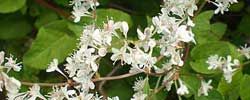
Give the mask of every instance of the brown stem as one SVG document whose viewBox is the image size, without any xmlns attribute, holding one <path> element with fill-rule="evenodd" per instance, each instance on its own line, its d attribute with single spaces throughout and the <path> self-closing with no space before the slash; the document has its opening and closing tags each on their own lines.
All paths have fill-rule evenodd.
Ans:
<svg viewBox="0 0 250 100">
<path fill-rule="evenodd" d="M 25 82 L 21 82 L 22 85 L 31 86 L 35 85 L 33 84 L 39 84 L 37 85 L 45 87 L 58 86 L 63 86 L 67 84 L 68 83 L 37 83 Z"/>
<path fill-rule="evenodd" d="M 59 14 L 60 15 L 66 18 L 70 18 L 70 16 L 71 14 L 67 12 L 66 12 L 62 9 L 58 7 L 57 7 L 54 5 L 48 2 L 45 1 L 47 0 L 35 0 L 35 2 L 42 6 L 52 10 Z"/>
<path fill-rule="evenodd" d="M 186 44 L 186 47 L 185 52 L 183 58 L 183 62 L 185 63 L 188 58 L 190 50 L 190 45 L 188 44 Z"/>
<path fill-rule="evenodd" d="M 105 81 L 101 81 L 98 87 L 98 89 L 100 93 L 101 95 L 102 93 L 102 96 L 105 96 L 103 97 L 107 99 L 107 96 L 104 90 L 103 91 L 103 87 L 107 81 L 108 80 L 103 80 Z M 118 66 L 114 68 L 113 69 L 110 73 L 109 72 L 106 76 L 106 77 L 110 77 L 111 76 L 120 68 L 122 67 L 120 66 Z"/>
<path fill-rule="evenodd" d="M 137 75 L 138 74 L 142 73 L 143 72 L 139 72 L 135 73 L 129 73 L 121 75 L 115 76 L 102 77 L 98 78 L 92 79 L 93 82 L 105 81 L 112 80 L 116 80 L 125 78 Z M 31 86 L 35 84 L 37 84 L 41 86 L 47 87 L 56 86 L 54 85 L 59 86 L 63 86 L 67 84 L 68 83 L 37 83 L 25 82 L 21 82 L 22 84 L 27 86 Z M 169 72 L 167 70 L 166 72 L 160 73 L 144 73 L 151 76 L 157 76 L 164 75 Z"/>
</svg>

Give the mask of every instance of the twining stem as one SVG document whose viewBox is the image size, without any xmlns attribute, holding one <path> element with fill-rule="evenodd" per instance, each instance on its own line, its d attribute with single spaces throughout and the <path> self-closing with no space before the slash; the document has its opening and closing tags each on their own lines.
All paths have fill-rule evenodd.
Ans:
<svg viewBox="0 0 250 100">
<path fill-rule="evenodd" d="M 100 93 L 101 94 L 103 94 L 101 95 L 105 97 L 103 98 L 107 98 L 105 91 L 104 92 L 103 87 L 107 81 L 108 80 L 104 80 L 103 82 L 102 80 L 99 84 L 98 89 Z M 112 71 L 106 75 L 106 77 L 110 77 L 111 76 L 120 68 L 122 67 L 119 65 L 115 67 L 114 67 Z"/>
<path fill-rule="evenodd" d="M 34 0 L 36 3 L 42 6 L 52 10 L 59 14 L 60 15 L 66 18 L 70 18 L 71 14 L 67 12 L 60 8 L 59 8 L 52 4 L 47 2 L 44 0 Z"/>
</svg>

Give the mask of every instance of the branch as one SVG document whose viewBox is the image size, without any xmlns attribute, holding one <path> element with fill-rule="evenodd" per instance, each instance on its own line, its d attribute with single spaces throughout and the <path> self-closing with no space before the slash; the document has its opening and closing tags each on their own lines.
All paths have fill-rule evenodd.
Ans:
<svg viewBox="0 0 250 100">
<path fill-rule="evenodd" d="M 35 85 L 33 84 L 38 84 L 40 86 L 46 87 L 59 86 L 63 86 L 67 84 L 68 83 L 37 83 L 25 82 L 21 82 L 22 85 L 31 86 Z"/>
<path fill-rule="evenodd" d="M 42 6 L 52 10 L 59 14 L 60 15 L 66 18 L 70 18 L 71 14 L 67 12 L 66 12 L 62 9 L 58 7 L 57 7 L 54 5 L 45 1 L 46 0 L 35 0 L 36 3 Z"/>
<path fill-rule="evenodd" d="M 99 92 L 103 95 L 101 96 L 105 96 L 103 97 L 107 99 L 107 96 L 105 92 L 104 90 L 103 92 L 103 87 L 107 81 L 108 80 L 103 80 L 105 81 L 101 81 L 98 87 Z M 106 75 L 106 77 L 110 77 L 111 76 L 120 68 L 122 67 L 118 65 L 119 66 L 117 66 L 114 68 L 113 69 L 110 73 Z"/>
</svg>

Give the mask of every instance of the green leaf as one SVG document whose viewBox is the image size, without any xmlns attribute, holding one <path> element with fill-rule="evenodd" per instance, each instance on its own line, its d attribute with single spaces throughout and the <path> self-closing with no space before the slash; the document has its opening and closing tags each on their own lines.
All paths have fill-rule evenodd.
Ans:
<svg viewBox="0 0 250 100">
<path fill-rule="evenodd" d="M 105 86 L 106 92 L 109 97 L 112 97 L 117 96 L 121 99 L 119 100 L 130 100 L 131 96 L 132 98 L 133 93 L 133 89 L 131 87 L 133 86 L 131 86 L 124 80 L 114 80 L 116 81 L 108 82 L 107 83 Z"/>
<path fill-rule="evenodd" d="M 237 59 L 241 60 L 239 52 L 238 52 L 236 47 L 228 42 L 222 42 L 218 41 L 216 42 L 212 42 L 206 43 L 199 45 L 195 46 L 191 52 L 191 57 L 193 60 L 194 61 L 190 62 L 191 67 L 197 72 L 205 74 L 211 74 L 217 72 L 217 71 L 212 70 L 208 70 L 208 64 L 206 62 L 209 56 L 217 54 L 217 55 L 225 57 L 229 55 L 231 55 L 233 59 Z"/>
<path fill-rule="evenodd" d="M 185 75 L 182 75 L 181 78 L 184 82 L 185 84 L 188 88 L 190 92 L 190 94 L 197 94 L 198 92 L 199 87 L 200 89 L 200 80 L 196 77 L 198 76 L 192 75 L 189 74 L 189 76 Z"/>
<path fill-rule="evenodd" d="M 240 12 L 243 8 L 244 10 L 245 2 L 243 1 L 238 1 L 238 3 L 233 4 L 229 7 L 229 11 L 232 12 Z"/>
<path fill-rule="evenodd" d="M 0 13 L 7 13 L 14 12 L 20 9 L 25 5 L 26 1 L 27 0 L 1 0 L 0 3 Z"/>
<path fill-rule="evenodd" d="M 168 92 L 169 91 L 163 90 L 162 90 L 156 94 L 153 95 L 152 98 L 149 99 L 156 100 L 166 100 L 166 99 Z"/>
<path fill-rule="evenodd" d="M 25 66 L 31 67 L 39 69 L 46 69 L 48 64 L 50 63 L 53 58 L 55 58 L 59 60 L 59 62 L 63 62 L 66 57 L 72 52 L 74 51 L 72 50 L 76 47 L 77 39 L 75 36 L 69 34 L 73 33 L 71 31 L 67 29 L 67 22 L 63 20 L 59 20 L 61 21 L 56 21 L 49 24 L 39 29 L 39 31 L 36 39 L 32 44 L 31 48 L 25 54 L 23 58 L 23 62 Z"/>
<path fill-rule="evenodd" d="M 96 12 L 97 20 L 96 22 L 97 26 L 101 26 L 99 27 L 103 26 L 103 22 L 107 22 L 108 19 L 112 19 L 116 22 L 117 21 L 126 21 L 131 28 L 132 24 L 132 19 L 130 15 L 122 11 L 114 9 L 97 9 Z M 80 20 L 80 24 L 84 25 L 89 24 L 91 24 L 93 21 L 93 19 L 88 17 L 82 17 L 81 22 Z"/>
<path fill-rule="evenodd" d="M 47 24 L 51 22 L 59 19 L 58 15 L 56 13 L 47 11 L 47 12 L 42 13 L 37 19 L 35 23 L 36 28 L 38 28 L 42 27 L 42 26 Z"/>
<path fill-rule="evenodd" d="M 226 30 L 227 26 L 226 24 L 221 23 L 217 22 L 219 23 L 210 24 L 210 20 L 212 17 L 214 12 L 212 11 L 206 11 L 200 14 L 197 17 L 196 16 L 194 20 L 195 26 L 193 29 L 194 35 L 195 33 L 195 38 L 198 44 L 202 44 L 207 42 L 216 41 L 220 40 L 224 34 Z"/>
<path fill-rule="evenodd" d="M 21 15 L 13 14 L 15 15 L 10 15 L 3 17 L 0 18 L 0 39 L 12 39 L 21 38 L 25 36 L 26 36 L 26 34 L 32 31 L 32 28 L 28 21 L 22 16 Z"/>
<path fill-rule="evenodd" d="M 211 34 L 215 36 L 217 39 L 217 40 L 221 39 L 226 31 L 227 27 L 227 25 L 223 23 L 217 22 L 218 23 L 211 24 Z"/>
<path fill-rule="evenodd" d="M 193 29 L 194 32 L 199 31 L 209 31 L 210 29 L 210 20 L 212 17 L 214 13 L 214 12 L 210 10 L 211 11 L 206 11 L 201 13 L 196 17 L 194 19 L 195 27 Z"/>
<path fill-rule="evenodd" d="M 196 94 L 195 99 L 196 100 L 224 100 L 223 97 L 220 93 L 221 92 L 216 91 L 218 90 L 212 89 L 214 90 L 209 91 L 209 95 L 207 96 L 197 96 Z"/>
<path fill-rule="evenodd" d="M 193 67 L 191 68 L 197 72 L 205 74 L 211 74 L 216 73 L 219 71 L 217 70 L 208 70 L 208 67 L 209 65 L 205 63 L 207 60 L 208 59 L 200 59 L 190 62 L 190 66 Z"/>
<path fill-rule="evenodd" d="M 250 76 L 248 75 L 244 75 L 244 76 L 241 82 L 240 83 L 240 92 L 239 90 L 241 100 L 250 100 L 250 94 L 249 96 L 250 90 L 249 84 L 250 80 Z"/>
<path fill-rule="evenodd" d="M 249 25 L 250 21 L 250 15 L 246 15 L 248 14 L 244 15 L 242 19 L 241 20 L 240 24 L 238 26 L 237 31 L 246 35 L 250 36 L 250 29 L 249 31 L 250 27 L 250 23 Z"/>
<path fill-rule="evenodd" d="M 217 54 L 221 56 L 225 56 L 230 55 L 234 58 L 238 58 L 239 57 L 239 53 L 237 52 L 237 48 L 232 44 L 228 42 L 218 41 L 213 41 L 215 42 L 210 42 L 208 43 L 195 46 L 191 52 L 191 57 L 196 60 L 198 59 L 202 59 L 206 58 L 206 59 L 211 55 Z"/>
<path fill-rule="evenodd" d="M 221 78 L 221 81 L 219 82 L 217 90 L 222 94 L 223 94 L 225 99 L 228 100 L 238 100 L 239 96 L 240 85 L 239 85 L 241 80 L 243 77 L 243 75 L 241 71 L 237 71 L 236 73 L 235 71 L 233 78 L 232 76 L 232 81 L 231 83 L 227 83 L 224 78 Z"/>
<path fill-rule="evenodd" d="M 150 91 L 149 78 L 147 77 L 146 76 L 144 85 L 143 90 L 144 94 L 145 94 L 149 95 L 150 93 Z"/>
</svg>

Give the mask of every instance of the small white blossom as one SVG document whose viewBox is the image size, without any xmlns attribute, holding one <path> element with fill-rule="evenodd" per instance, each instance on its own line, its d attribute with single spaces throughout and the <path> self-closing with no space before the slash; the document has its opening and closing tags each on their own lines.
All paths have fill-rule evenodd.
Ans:
<svg viewBox="0 0 250 100">
<path fill-rule="evenodd" d="M 145 100 L 147 96 L 147 94 L 145 94 L 141 91 L 136 93 L 135 93 L 131 99 L 132 100 Z"/>
<path fill-rule="evenodd" d="M 70 5 L 73 5 L 73 9 L 72 13 L 74 17 L 74 22 L 79 22 L 81 18 L 81 17 L 86 16 L 91 16 L 91 13 L 89 12 L 90 8 L 92 10 L 96 9 L 94 8 L 99 5 L 98 1 L 97 3 L 96 0 L 72 0 L 70 3 Z"/>
<path fill-rule="evenodd" d="M 27 92 L 26 95 L 27 98 L 25 99 L 32 100 L 36 100 L 36 98 L 39 98 L 43 100 L 47 100 L 40 92 L 40 86 L 38 84 L 34 84 L 30 89 L 31 90 Z"/>
<path fill-rule="evenodd" d="M 90 16 L 91 13 L 87 11 L 89 10 L 87 9 L 83 6 L 77 7 L 78 6 L 74 6 L 73 9 L 72 13 L 74 17 L 74 22 L 79 22 L 81 18 L 81 17 L 86 16 Z"/>
<path fill-rule="evenodd" d="M 145 81 L 146 79 L 141 78 L 143 77 L 138 77 L 140 78 L 136 79 L 136 82 L 135 82 L 133 87 L 134 91 L 143 91 L 144 85 L 145 85 Z"/>
<path fill-rule="evenodd" d="M 3 65 L 7 68 L 7 72 L 8 72 L 12 69 L 15 71 L 20 71 L 22 66 L 20 61 L 20 63 L 17 63 L 16 60 L 18 59 L 14 59 L 12 55 L 8 58 L 7 56 L 6 58 L 7 62 Z"/>
<path fill-rule="evenodd" d="M 241 46 L 241 49 L 239 50 L 242 55 L 243 55 L 248 59 L 250 59 L 250 48 L 249 46 L 248 48 L 246 43 L 245 46 Z"/>
<path fill-rule="evenodd" d="M 53 59 L 53 60 L 49 65 L 46 71 L 47 72 L 51 72 L 59 70 L 58 67 L 58 59 Z"/>
<path fill-rule="evenodd" d="M 3 72 L 2 71 L 1 76 L 0 78 L 4 79 L 2 81 L 4 84 L 4 86 L 8 93 L 13 94 L 18 93 L 19 89 L 21 88 L 21 84 L 20 81 L 19 81 L 16 79 L 12 77 L 10 77 L 6 74 Z"/>
<path fill-rule="evenodd" d="M 213 56 L 209 56 L 208 60 L 205 62 L 209 65 L 208 69 L 210 70 L 214 69 L 212 70 L 216 69 L 222 65 L 222 57 L 219 57 L 219 55 L 211 55 Z"/>
<path fill-rule="evenodd" d="M 48 93 L 49 95 L 46 96 L 49 97 L 49 100 L 62 100 L 66 97 L 65 96 L 62 90 L 62 89 L 56 86 L 52 86 L 54 87 L 52 89 L 54 90 Z"/>
<path fill-rule="evenodd" d="M 187 26 L 183 25 L 181 25 L 177 30 L 176 32 L 178 37 L 178 40 L 185 42 L 191 42 L 191 41 L 195 43 L 194 36 L 194 34 L 189 30 L 187 30 Z"/>
<path fill-rule="evenodd" d="M 118 96 L 116 96 L 111 98 L 109 97 L 108 96 L 108 100 L 120 100 Z"/>
<path fill-rule="evenodd" d="M 183 85 L 183 81 L 180 79 L 178 79 L 180 87 L 177 89 L 177 93 L 178 95 L 182 95 L 189 94 L 189 92 L 187 87 L 184 83 Z"/>
<path fill-rule="evenodd" d="M 216 6 L 217 6 L 217 9 L 213 12 L 216 14 L 217 14 L 219 13 L 224 14 L 225 11 L 229 11 L 229 9 L 227 8 L 229 8 L 231 4 L 238 3 L 238 1 L 236 0 L 217 0 L 213 1 L 208 1 L 210 2 Z"/>
<path fill-rule="evenodd" d="M 177 52 L 172 52 L 172 53 L 170 61 L 171 64 L 179 66 L 183 66 L 184 64 L 183 60 L 181 58 L 180 51 L 175 51 Z"/>
<path fill-rule="evenodd" d="M 220 57 L 217 55 L 212 55 L 214 56 L 210 56 L 206 62 L 206 63 L 210 64 L 209 65 L 208 69 L 210 70 L 213 69 L 213 70 L 218 68 L 219 69 L 223 71 L 223 75 L 225 79 L 228 83 L 231 83 L 233 74 L 235 70 L 236 72 L 237 68 L 234 67 L 240 66 L 239 65 L 239 61 L 238 59 L 234 59 L 232 62 L 232 58 L 229 54 L 226 58 L 224 57 Z"/>
<path fill-rule="evenodd" d="M 208 96 L 208 91 L 212 89 L 214 87 L 211 86 L 212 80 L 209 80 L 207 83 L 205 80 L 201 80 L 201 86 L 198 92 L 198 96 L 205 95 L 203 96 Z"/>
</svg>

